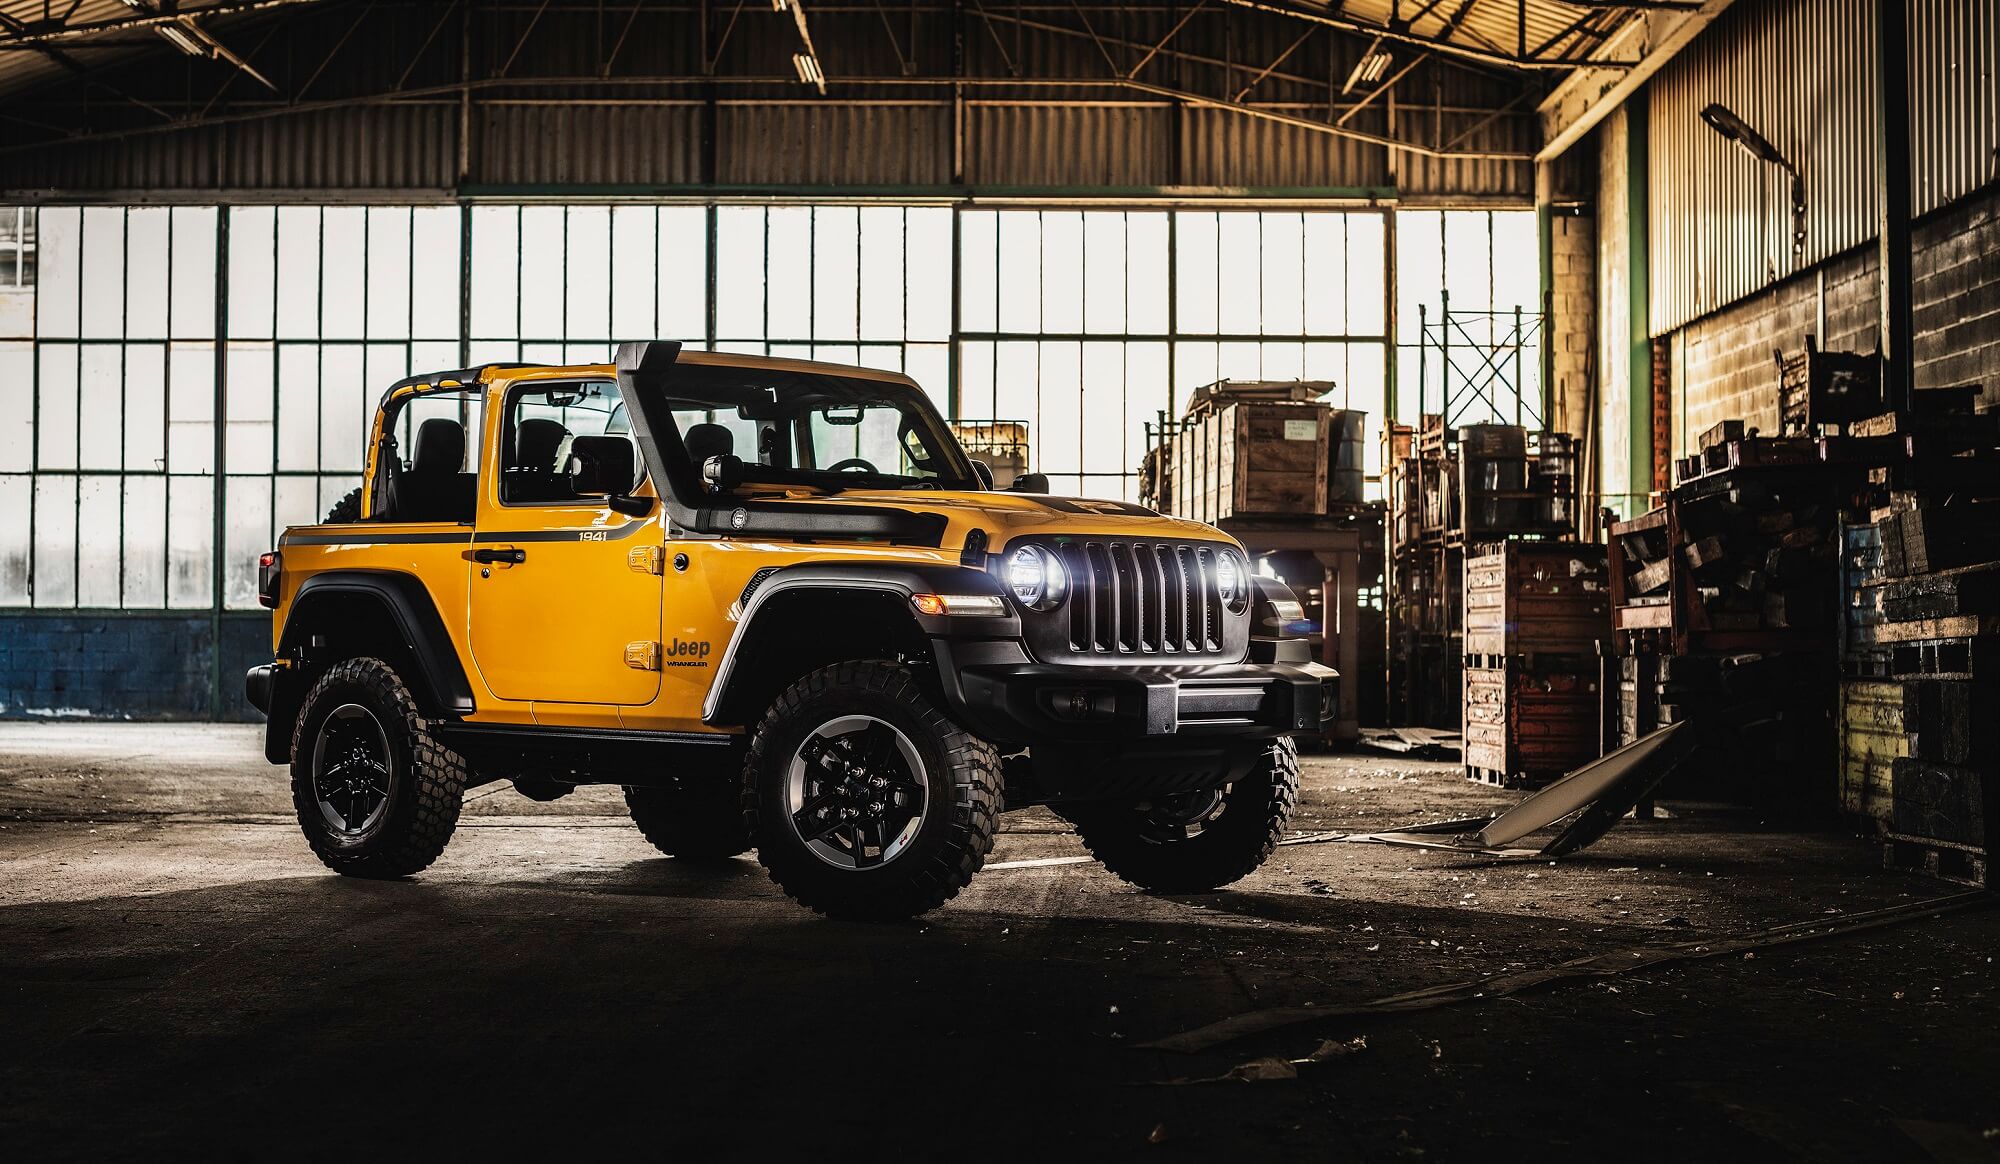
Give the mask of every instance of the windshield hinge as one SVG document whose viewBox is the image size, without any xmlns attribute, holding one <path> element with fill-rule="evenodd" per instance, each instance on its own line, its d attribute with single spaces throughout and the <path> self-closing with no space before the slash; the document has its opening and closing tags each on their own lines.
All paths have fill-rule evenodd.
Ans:
<svg viewBox="0 0 2000 1164">
<path fill-rule="evenodd" d="M 628 551 L 627 560 L 629 568 L 640 573 L 655 575 L 661 575 L 664 571 L 664 548 L 657 546 L 635 547 Z"/>
</svg>

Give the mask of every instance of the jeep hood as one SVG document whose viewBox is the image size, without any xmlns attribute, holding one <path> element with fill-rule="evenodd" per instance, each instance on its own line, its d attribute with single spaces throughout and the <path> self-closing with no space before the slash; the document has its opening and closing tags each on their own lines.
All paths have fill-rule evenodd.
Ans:
<svg viewBox="0 0 2000 1164">
<path fill-rule="evenodd" d="M 1155 537 L 1228 542 L 1234 539 L 1204 523 L 1162 514 L 1129 502 L 995 491 L 951 492 L 904 489 L 900 490 L 847 490 L 833 496 L 841 504 L 939 514 L 958 529 L 954 541 L 972 527 L 986 528 L 995 549 L 1024 534 L 1064 534 L 1115 537 Z"/>
</svg>

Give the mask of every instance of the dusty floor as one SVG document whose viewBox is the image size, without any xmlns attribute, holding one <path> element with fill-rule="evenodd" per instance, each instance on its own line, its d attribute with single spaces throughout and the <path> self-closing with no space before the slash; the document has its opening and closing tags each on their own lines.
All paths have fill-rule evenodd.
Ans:
<svg viewBox="0 0 2000 1164">
<path fill-rule="evenodd" d="M 1422 1012 L 1323 1021 L 1190 1056 L 1138 1049 L 1138 1043 L 1263 1006 L 1342 1003 L 1653 942 L 1689 940 L 1943 895 L 1953 888 L 1881 870 L 1876 847 L 1850 835 L 1781 833 L 1744 814 L 1669 803 L 1672 819 L 1624 823 L 1591 851 L 1562 863 L 1506 863 L 1346 843 L 1297 845 L 1229 891 L 1186 897 L 1143 896 L 1088 863 L 989 869 L 949 907 L 906 927 L 863 927 L 823 921 L 787 903 L 749 858 L 722 870 L 684 867 L 654 854 L 603 789 L 538 806 L 504 787 L 480 789 L 446 858 L 408 884 L 348 882 L 322 871 L 295 834 L 281 773 L 262 764 L 253 727 L 0 724 L 0 1138 L 9 1157 L 396 1158 L 615 1149 L 670 1159 L 763 1158 L 784 1147 L 826 1158 L 1295 1158 L 1964 1160 L 2000 1157 L 2000 995 L 1993 965 L 2000 911 L 1983 907 L 1911 925 Z M 1313 757 L 1298 832 L 1369 829 L 1484 812 L 1516 797 L 1460 780 L 1454 767 L 1382 756 Z M 1266 1055 L 1301 1056 L 1329 1037 L 1367 1045 L 1285 1082 L 1158 1087 Z M 1080 854 L 1075 838 L 1046 812 L 1009 815 L 994 863 Z"/>
</svg>

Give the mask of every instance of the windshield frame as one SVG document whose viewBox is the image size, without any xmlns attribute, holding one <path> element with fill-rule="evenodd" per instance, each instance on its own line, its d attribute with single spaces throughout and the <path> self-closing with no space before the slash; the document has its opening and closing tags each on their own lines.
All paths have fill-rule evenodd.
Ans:
<svg viewBox="0 0 2000 1164">
<path fill-rule="evenodd" d="M 698 480 L 701 466 L 692 464 L 703 498 L 804 487 L 830 493 L 856 489 L 933 489 L 957 491 L 983 489 L 970 460 L 926 394 L 910 381 L 885 379 L 828 366 L 765 366 L 681 360 L 675 365 L 664 389 L 660 415 L 671 425 L 675 444 L 685 436 L 677 413 L 702 410 L 753 421 L 776 421 L 787 431 L 781 464 L 765 465 L 755 450 L 739 451 L 743 482 L 733 490 L 714 491 Z M 923 477 L 887 472 L 832 471 L 820 466 L 805 467 L 797 462 L 809 451 L 819 453 L 809 420 L 816 411 L 859 406 L 889 407 L 900 413 L 898 444 L 911 432 L 933 454 L 936 475 Z"/>
</svg>

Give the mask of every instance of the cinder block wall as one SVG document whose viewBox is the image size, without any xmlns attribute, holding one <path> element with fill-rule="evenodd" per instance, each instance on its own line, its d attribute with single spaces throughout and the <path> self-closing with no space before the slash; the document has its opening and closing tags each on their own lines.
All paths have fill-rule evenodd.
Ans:
<svg viewBox="0 0 2000 1164">
<path fill-rule="evenodd" d="M 1778 430 L 1778 374 L 1771 349 L 1798 350 L 1806 334 L 1816 334 L 1822 349 L 1872 351 L 1878 343 L 1877 257 L 1873 246 L 1845 254 L 1755 296 L 1681 328 L 1671 336 L 1677 382 L 1679 455 L 1706 428 L 1723 419 L 1740 419 L 1771 434 Z M 1928 216 L 1913 228 L 1914 374 L 1918 390 L 1972 383 L 1984 384 L 1983 406 L 2000 407 L 2000 186 Z M 1824 333 L 1818 323 L 1824 302 Z"/>
<path fill-rule="evenodd" d="M 215 681 L 216 635 L 209 613 L 141 614 L 16 612 L 0 614 L 0 719 L 70 718 L 257 721 L 262 717 L 242 696 L 242 674 L 250 666 L 269 655 L 270 618 L 261 612 L 230 612 L 221 620 L 221 688 L 218 700 Z"/>
</svg>

